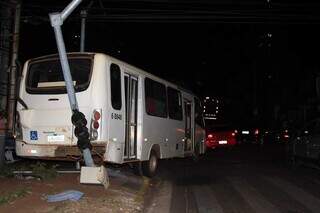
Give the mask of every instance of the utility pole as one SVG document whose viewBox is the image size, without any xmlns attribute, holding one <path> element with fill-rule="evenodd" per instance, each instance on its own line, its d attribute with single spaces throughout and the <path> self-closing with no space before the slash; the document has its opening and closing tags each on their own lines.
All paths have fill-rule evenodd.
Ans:
<svg viewBox="0 0 320 213">
<path fill-rule="evenodd" d="M 11 38 L 12 28 L 12 23 L 13 19 L 12 10 L 13 5 L 9 2 L 9 3 L 0 2 L 0 13 L 3 18 L 0 23 L 0 109 L 1 111 L 5 109 L 6 108 L 7 96 L 7 85 L 10 54 L 11 41 L 10 43 Z"/>
<path fill-rule="evenodd" d="M 84 52 L 85 50 L 85 31 L 86 23 L 87 11 L 85 10 L 81 10 L 80 14 L 81 16 L 81 29 L 80 42 L 81 40 L 80 47 L 80 52 Z"/>
<path fill-rule="evenodd" d="M 8 136 L 12 136 L 14 132 L 15 111 L 16 105 L 16 86 L 17 74 L 18 70 L 16 62 L 18 58 L 19 40 L 20 26 L 20 22 L 21 6 L 20 2 L 14 1 L 16 4 L 15 10 L 14 27 L 12 43 L 12 52 L 10 69 L 9 76 L 9 83 L 7 101 L 7 124 Z"/>
<path fill-rule="evenodd" d="M 4 2 L 0 1 L 0 13 L 3 19 L 0 23 L 0 109 L 1 113 L 5 112 L 6 105 L 7 99 L 7 94 L 8 90 L 7 88 L 8 80 L 7 82 L 8 76 L 9 65 L 11 40 L 12 20 L 13 20 L 12 15 L 12 10 L 15 6 L 15 2 Z M 5 159 L 5 142 L 7 125 L 6 120 L 6 116 L 1 114 L 0 119 L 0 169 L 4 165 Z"/>
</svg>

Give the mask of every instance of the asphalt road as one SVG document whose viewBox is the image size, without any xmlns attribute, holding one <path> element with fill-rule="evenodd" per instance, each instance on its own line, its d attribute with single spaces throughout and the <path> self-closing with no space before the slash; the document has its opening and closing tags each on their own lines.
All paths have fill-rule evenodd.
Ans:
<svg viewBox="0 0 320 213">
<path fill-rule="evenodd" d="M 214 150 L 207 153 L 197 162 L 194 162 L 190 159 L 177 159 L 161 161 L 161 165 L 158 176 L 151 181 L 151 189 L 148 194 L 145 208 L 145 212 L 167 213 L 168 212 L 174 213 L 195 212 L 203 213 L 207 212 L 222 213 L 250 213 L 254 212 L 265 213 L 275 213 L 279 212 L 294 213 L 299 213 L 320 212 L 320 171 L 316 169 L 305 166 L 293 169 L 286 165 L 284 160 L 283 147 L 278 145 L 268 146 L 261 146 L 257 145 L 247 146 L 243 145 L 229 149 L 224 149 Z"/>
</svg>

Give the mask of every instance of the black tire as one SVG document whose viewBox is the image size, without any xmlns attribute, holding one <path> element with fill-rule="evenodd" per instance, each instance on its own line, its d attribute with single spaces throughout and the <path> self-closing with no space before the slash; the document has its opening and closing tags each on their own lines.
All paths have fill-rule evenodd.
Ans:
<svg viewBox="0 0 320 213">
<path fill-rule="evenodd" d="M 148 161 L 143 161 L 142 164 L 142 171 L 144 176 L 151 178 L 155 176 L 157 172 L 158 166 L 158 158 L 156 152 L 153 150 L 151 150 L 150 156 Z"/>
</svg>

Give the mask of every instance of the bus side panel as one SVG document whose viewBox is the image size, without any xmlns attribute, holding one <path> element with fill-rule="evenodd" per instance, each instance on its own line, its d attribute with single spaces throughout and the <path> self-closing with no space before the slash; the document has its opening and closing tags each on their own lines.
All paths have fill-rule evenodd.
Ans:
<svg viewBox="0 0 320 213">
<path fill-rule="evenodd" d="M 144 140 L 142 145 L 141 160 L 148 160 L 150 151 L 153 146 L 154 145 L 158 144 L 160 148 L 160 154 L 159 158 L 167 158 L 171 155 L 169 153 L 170 149 L 170 146 L 168 136 L 168 131 L 170 128 L 170 123 L 167 122 L 167 118 L 161 118 L 153 116 L 151 116 L 145 113 L 144 115 L 143 124 L 144 128 L 143 129 L 143 134 Z"/>
<path fill-rule="evenodd" d="M 177 121 L 166 118 L 162 118 L 151 116 L 144 112 L 143 127 L 144 125 L 143 134 L 144 139 L 141 146 L 143 151 L 141 153 L 141 160 L 148 160 L 150 151 L 153 145 L 158 144 L 160 148 L 160 158 L 184 157 L 184 145 L 183 141 L 185 133 L 184 132 L 184 125 L 183 121 Z"/>
<path fill-rule="evenodd" d="M 108 66 L 107 59 L 105 55 L 97 54 L 95 56 L 93 71 L 94 70 L 92 77 L 92 87 L 90 95 L 87 99 L 81 101 L 90 103 L 90 112 L 87 117 L 88 123 L 90 125 L 93 118 L 93 113 L 95 109 L 101 112 L 100 128 L 99 135 L 98 139 L 91 142 L 98 144 L 106 144 L 108 141 L 107 120 L 108 122 L 107 113 L 109 101 L 108 97 L 109 97 L 108 91 L 107 76 L 107 72 Z M 89 130 L 92 127 L 88 126 Z"/>
<path fill-rule="evenodd" d="M 184 121 L 171 120 L 173 119 L 152 116 L 147 114 L 146 109 L 144 85 L 144 81 L 142 81 L 141 86 L 142 91 L 142 95 L 143 117 L 143 121 L 142 140 L 140 140 L 141 148 L 140 160 L 144 161 L 149 159 L 150 151 L 154 145 L 158 145 L 160 149 L 159 158 L 183 157 L 183 143 L 182 141 L 184 137 Z"/>
<path fill-rule="evenodd" d="M 120 164 L 123 163 L 123 157 L 125 141 L 125 99 L 124 90 L 125 92 L 124 83 L 124 71 L 123 73 L 124 68 L 119 64 L 121 71 L 121 98 L 122 102 L 120 110 L 116 110 L 112 107 L 111 98 L 111 93 L 110 66 L 112 62 L 110 60 L 107 64 L 107 73 L 106 71 L 107 79 L 107 87 L 106 92 L 108 100 L 107 108 L 105 116 L 107 120 L 106 125 L 108 126 L 106 127 L 108 134 L 108 138 L 106 138 L 108 142 L 106 152 L 104 156 L 104 160 L 106 161 Z"/>
<path fill-rule="evenodd" d="M 141 141 L 141 153 L 140 160 L 142 161 L 149 160 L 149 156 L 151 148 L 155 145 L 159 145 L 160 149 L 159 158 L 166 158 L 168 155 L 169 145 L 167 141 L 166 142 L 167 126 L 167 118 L 162 118 L 148 115 L 146 112 L 145 97 L 145 79 L 143 79 L 141 83 L 143 92 L 142 91 L 143 100 L 143 104 L 142 102 L 143 108 L 143 128 L 142 132 L 143 137 L 143 141 Z"/>
<path fill-rule="evenodd" d="M 166 131 L 170 134 L 168 135 L 169 139 L 170 149 L 169 157 L 183 157 L 184 155 L 184 142 L 185 132 L 184 123 L 185 123 L 184 119 L 181 121 L 174 120 L 170 119 L 167 120 L 171 123 L 172 128 L 171 128 Z"/>
</svg>

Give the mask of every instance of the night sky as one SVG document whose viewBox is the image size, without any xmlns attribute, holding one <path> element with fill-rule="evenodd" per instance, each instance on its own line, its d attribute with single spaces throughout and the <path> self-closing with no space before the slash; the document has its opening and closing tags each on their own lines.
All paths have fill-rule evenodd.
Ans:
<svg viewBox="0 0 320 213">
<path fill-rule="evenodd" d="M 320 35 L 319 30 L 320 16 L 319 12 L 320 6 L 316 1 L 304 1 L 304 5 L 293 1 L 232 1 L 168 1 L 95 1 L 90 5 L 90 1 L 84 1 L 63 26 L 64 35 L 67 51 L 79 51 L 80 29 L 79 9 L 90 6 L 86 32 L 86 51 L 103 52 L 119 58 L 131 64 L 171 81 L 176 82 L 203 97 L 208 95 L 220 98 L 229 106 L 229 117 L 235 117 L 240 120 L 245 116 L 252 116 L 255 109 L 259 112 L 254 114 L 264 121 L 276 111 L 285 112 L 292 108 L 297 108 L 304 104 L 308 104 L 316 99 L 316 78 L 319 73 L 319 65 Z M 54 35 L 46 14 L 50 12 L 59 11 L 66 6 L 69 1 L 43 1 L 28 1 L 23 5 L 20 47 L 20 60 L 24 61 L 29 58 L 57 52 L 55 44 Z"/>
</svg>

